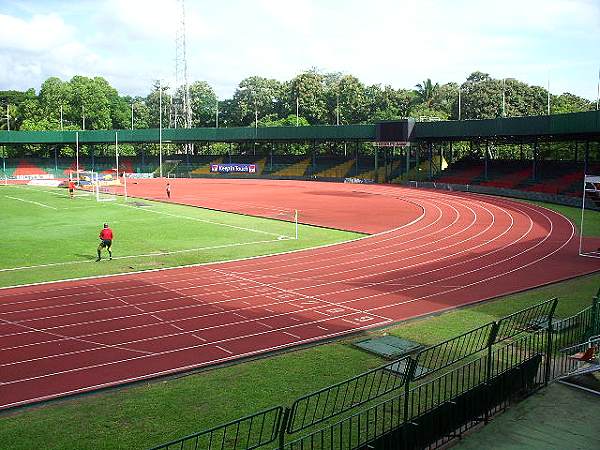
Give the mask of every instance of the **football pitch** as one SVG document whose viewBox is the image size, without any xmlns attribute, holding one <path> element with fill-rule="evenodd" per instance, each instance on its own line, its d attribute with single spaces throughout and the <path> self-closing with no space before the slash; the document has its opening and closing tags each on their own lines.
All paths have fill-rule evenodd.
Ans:
<svg viewBox="0 0 600 450">
<path fill-rule="evenodd" d="M 113 201 L 97 202 L 94 196 L 79 192 L 72 200 L 65 189 L 33 186 L 1 186 L 0 191 L 1 228 L 3 237 L 0 249 L 0 287 L 48 281 L 115 274 L 237 259 L 285 252 L 346 241 L 362 236 L 358 234 L 304 225 L 298 225 L 298 240 L 293 220 L 293 211 L 279 213 L 280 220 L 239 215 L 187 206 L 120 197 Z M 113 244 L 113 259 L 109 261 L 105 250 L 101 262 L 96 262 L 99 232 L 106 221 L 115 233 Z"/>
</svg>

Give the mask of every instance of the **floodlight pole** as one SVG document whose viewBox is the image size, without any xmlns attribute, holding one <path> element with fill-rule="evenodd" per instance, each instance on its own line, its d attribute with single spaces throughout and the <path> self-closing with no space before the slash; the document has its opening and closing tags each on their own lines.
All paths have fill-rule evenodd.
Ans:
<svg viewBox="0 0 600 450">
<path fill-rule="evenodd" d="M 85 130 L 85 108 L 82 104 L 82 130 Z"/>
<path fill-rule="evenodd" d="M 600 67 L 598 67 L 598 82 L 596 86 L 597 91 L 598 91 L 596 95 L 596 111 L 598 111 L 598 105 L 600 102 Z"/>
<path fill-rule="evenodd" d="M 296 127 L 300 126 L 299 125 L 299 98 L 297 95 L 296 100 Z"/>
<path fill-rule="evenodd" d="M 131 106 L 131 130 L 135 129 L 134 128 L 134 103 L 132 103 Z"/>
<path fill-rule="evenodd" d="M 550 82 L 548 78 L 547 85 L 547 114 L 550 115 Z"/>
<path fill-rule="evenodd" d="M 117 181 L 119 178 L 119 161 L 118 142 L 118 131 L 116 131 L 115 134 L 115 144 L 116 164 L 116 173 Z"/>
<path fill-rule="evenodd" d="M 63 130 L 63 106 L 61 103 L 60 108 L 60 128 L 62 132 Z"/>
<path fill-rule="evenodd" d="M 162 160 L 162 84 L 160 80 L 159 81 L 159 136 L 159 175 L 161 179 L 163 177 Z"/>
<path fill-rule="evenodd" d="M 76 132 L 76 166 L 77 180 L 79 183 L 79 132 Z"/>
<path fill-rule="evenodd" d="M 584 172 L 583 191 L 582 201 L 581 218 L 580 226 L 579 247 L 579 255 L 582 255 L 583 249 L 582 250 L 583 244 L 583 238 L 584 212 L 585 208 L 586 192 L 586 176 L 587 176 Z"/>
<path fill-rule="evenodd" d="M 218 128 L 219 128 L 219 103 L 217 98 L 216 102 L 216 106 L 215 121 L 215 127 Z"/>
<path fill-rule="evenodd" d="M 458 119 L 460 122 L 461 118 L 461 89 L 459 85 L 458 92 Z"/>
<path fill-rule="evenodd" d="M 9 108 L 9 104 L 7 104 L 6 112 L 7 124 L 7 131 L 10 131 L 10 117 Z"/>
<path fill-rule="evenodd" d="M 505 80 L 503 77 L 502 101 L 502 117 L 506 117 L 506 104 L 505 85 Z"/>
</svg>

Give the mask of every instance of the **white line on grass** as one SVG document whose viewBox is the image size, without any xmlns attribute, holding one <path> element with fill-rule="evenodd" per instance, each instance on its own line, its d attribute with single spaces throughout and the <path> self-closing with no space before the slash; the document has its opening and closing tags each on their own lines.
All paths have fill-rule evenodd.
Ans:
<svg viewBox="0 0 600 450">
<path fill-rule="evenodd" d="M 272 239 L 270 240 L 255 241 L 243 243 L 225 244 L 216 246 L 195 248 L 191 249 L 186 249 L 167 252 L 154 252 L 145 254 L 131 255 L 113 257 L 113 260 L 138 258 L 145 257 L 162 256 L 166 256 L 174 254 L 185 253 L 207 250 L 211 250 L 257 244 L 281 242 L 279 239 Z M 87 261 L 70 261 L 44 264 L 18 267 L 0 269 L 0 273 L 30 269 L 77 264 L 94 263 L 92 259 Z"/>
<path fill-rule="evenodd" d="M 278 233 L 273 233 L 261 230 L 250 228 L 237 226 L 229 224 L 222 223 L 209 220 L 169 213 L 167 212 L 148 209 L 141 209 L 141 210 L 158 214 L 161 214 L 173 217 L 186 219 L 205 223 L 247 231 L 279 237 L 282 234 Z M 140 210 L 140 208 L 134 206 L 123 204 L 116 204 L 119 206 L 137 209 Z"/>
<path fill-rule="evenodd" d="M 58 208 L 41 203 L 33 201 L 21 199 L 19 198 L 5 195 L 5 197 L 11 199 L 23 202 L 37 205 L 43 207 L 52 209 L 57 210 Z"/>
</svg>

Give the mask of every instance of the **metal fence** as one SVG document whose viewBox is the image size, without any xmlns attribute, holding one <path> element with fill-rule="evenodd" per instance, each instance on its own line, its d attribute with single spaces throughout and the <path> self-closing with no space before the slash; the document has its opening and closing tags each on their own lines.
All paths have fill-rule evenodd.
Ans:
<svg viewBox="0 0 600 450">
<path fill-rule="evenodd" d="M 384 365 L 299 398 L 289 407 L 278 406 L 159 446 L 152 450 L 165 449 L 251 450 L 259 448 L 295 450 L 345 450 L 366 448 L 385 449 L 409 449 L 438 448 L 480 423 L 486 423 L 490 417 L 506 408 L 514 399 L 531 392 L 573 369 L 574 364 L 560 349 L 579 343 L 600 332 L 599 291 L 591 306 L 571 317 L 558 321 L 553 318 L 558 299 L 551 299 L 422 350 L 415 354 Z M 404 368 L 403 374 L 395 370 L 399 366 Z"/>
</svg>

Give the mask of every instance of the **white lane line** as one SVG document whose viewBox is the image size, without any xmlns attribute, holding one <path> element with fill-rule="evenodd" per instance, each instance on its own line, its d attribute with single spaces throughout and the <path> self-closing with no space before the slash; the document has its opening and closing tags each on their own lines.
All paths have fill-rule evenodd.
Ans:
<svg viewBox="0 0 600 450">
<path fill-rule="evenodd" d="M 35 205 L 51 209 L 58 210 L 58 208 L 41 203 L 29 200 L 27 200 L 15 197 L 5 195 L 5 197 L 10 199 Z"/>
<path fill-rule="evenodd" d="M 292 337 L 296 339 L 301 339 L 301 337 L 292 333 L 286 332 L 285 331 L 283 332 L 282 333 Z"/>
<path fill-rule="evenodd" d="M 227 353 L 229 354 L 233 354 L 233 352 L 226 349 L 221 346 L 215 345 L 216 348 L 222 350 L 222 351 Z"/>
<path fill-rule="evenodd" d="M 187 364 L 158 371 L 146 373 L 141 375 L 124 378 L 109 382 L 95 384 L 47 395 L 27 398 L 27 399 L 9 403 L 0 404 L 0 409 L 9 408 L 59 397 L 97 390 L 103 388 L 162 376 L 196 368 L 208 366 L 241 358 L 278 350 L 305 343 L 313 342 L 346 334 L 349 331 L 339 331 L 320 336 L 303 339 L 297 342 L 287 343 L 270 346 L 232 355 L 227 357 L 217 358 L 199 363 Z M 32 378 L 39 379 L 62 375 L 66 373 L 72 373 L 97 368 L 93 366 L 90 366 L 79 369 L 72 369 L 68 371 L 56 372 Z M 372 327 L 372 324 L 353 328 L 354 332 Z M 125 360 L 106 364 L 111 365 L 125 363 L 130 360 Z M 17 380 L 12 384 L 23 382 L 31 381 L 31 379 L 26 379 L 22 380 Z"/>
</svg>

